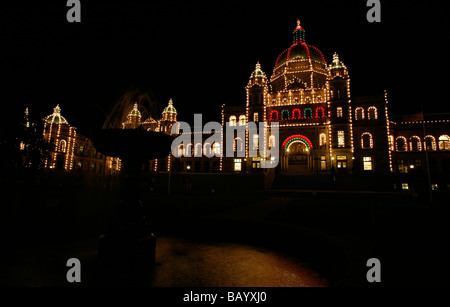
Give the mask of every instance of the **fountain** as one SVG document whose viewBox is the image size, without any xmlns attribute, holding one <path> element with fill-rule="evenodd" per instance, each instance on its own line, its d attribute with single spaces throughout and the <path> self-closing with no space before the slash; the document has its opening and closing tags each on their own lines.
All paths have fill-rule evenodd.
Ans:
<svg viewBox="0 0 450 307">
<path fill-rule="evenodd" d="M 113 219 L 109 224 L 105 232 L 99 238 L 98 252 L 100 261 L 106 271 L 113 271 L 115 276 L 121 280 L 130 282 L 139 281 L 144 281 L 149 278 L 155 261 L 156 243 L 156 237 L 152 231 L 149 218 L 144 212 L 140 196 L 140 174 L 142 165 L 145 161 L 164 158 L 169 155 L 173 137 L 167 134 L 145 130 L 142 125 L 132 129 L 123 129 L 117 128 L 118 124 L 111 125 L 110 119 L 108 119 L 110 128 L 104 128 L 90 132 L 90 137 L 97 151 L 107 156 L 120 158 L 122 163 L 122 175 L 123 179 L 120 196 L 120 201 Z M 129 111 L 130 105 L 127 97 L 121 99 L 113 110 L 118 110 L 117 105 L 124 111 Z M 123 123 L 123 116 L 117 116 L 118 123 Z"/>
</svg>

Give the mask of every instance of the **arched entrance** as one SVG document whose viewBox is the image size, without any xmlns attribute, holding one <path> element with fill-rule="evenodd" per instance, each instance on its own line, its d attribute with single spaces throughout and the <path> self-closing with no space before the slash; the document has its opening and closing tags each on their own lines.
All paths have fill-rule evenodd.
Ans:
<svg viewBox="0 0 450 307">
<path fill-rule="evenodd" d="M 309 164 L 310 156 L 312 145 L 309 139 L 302 135 L 293 135 L 285 140 L 282 147 L 283 155 L 283 161 L 282 165 L 283 171 L 287 174 L 309 174 Z"/>
</svg>

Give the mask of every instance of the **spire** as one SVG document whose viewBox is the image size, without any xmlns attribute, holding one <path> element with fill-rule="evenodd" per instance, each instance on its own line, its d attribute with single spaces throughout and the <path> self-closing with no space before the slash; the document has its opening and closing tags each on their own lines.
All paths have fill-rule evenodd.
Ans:
<svg viewBox="0 0 450 307">
<path fill-rule="evenodd" d="M 60 109 L 59 104 L 57 104 L 57 105 L 54 109 L 54 113 L 52 114 L 59 115 L 61 114 L 61 107 Z"/>
<path fill-rule="evenodd" d="M 345 68 L 345 66 L 342 61 L 340 61 L 339 56 L 336 51 L 333 55 L 333 60 L 331 64 L 330 63 L 330 68 Z"/>
<path fill-rule="evenodd" d="M 302 27 L 300 21 L 301 20 L 297 18 L 297 26 L 294 31 L 293 34 L 293 43 L 297 43 L 304 42 L 305 40 L 305 31 Z"/>
</svg>

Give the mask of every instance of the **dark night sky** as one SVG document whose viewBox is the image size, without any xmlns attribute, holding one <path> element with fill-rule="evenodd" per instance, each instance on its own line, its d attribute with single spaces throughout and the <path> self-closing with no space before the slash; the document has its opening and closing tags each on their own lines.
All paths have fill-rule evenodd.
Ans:
<svg viewBox="0 0 450 307">
<path fill-rule="evenodd" d="M 104 123 L 104 115 L 126 89 L 136 87 L 150 91 L 155 99 L 164 107 L 172 96 L 179 115 L 179 120 L 192 121 L 194 113 L 203 113 L 205 120 L 220 120 L 220 104 L 240 105 L 245 103 L 245 87 L 257 61 L 261 62 L 263 70 L 270 77 L 277 55 L 290 46 L 297 16 L 306 31 L 306 42 L 322 50 L 327 61 L 331 62 L 333 52 L 337 51 L 349 69 L 353 96 L 377 94 L 388 90 L 391 114 L 403 114 L 418 113 L 422 104 L 426 113 L 450 112 L 447 96 L 447 60 L 449 20 L 449 5 L 442 1 L 382 1 L 382 23 L 366 22 L 366 1 L 327 1 L 323 0 L 305 1 L 225 1 L 149 1 L 136 3 L 131 1 L 81 1 L 81 23 L 67 23 L 66 18 L 66 1 L 48 4 L 41 1 L 3 5 L 0 14 L 2 46 L 1 66 L 2 86 L 1 105 L 6 118 L 0 123 L 7 124 L 21 117 L 25 107 L 29 105 L 31 115 L 39 118 L 51 113 L 54 106 L 60 104 L 63 114 L 73 126 L 99 127 Z"/>
</svg>

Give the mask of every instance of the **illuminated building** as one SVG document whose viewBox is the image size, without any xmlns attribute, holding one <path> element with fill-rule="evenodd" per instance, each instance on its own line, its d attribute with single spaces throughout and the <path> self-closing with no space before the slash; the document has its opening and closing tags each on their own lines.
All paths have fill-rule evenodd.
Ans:
<svg viewBox="0 0 450 307">
<path fill-rule="evenodd" d="M 175 159 L 172 155 L 162 160 L 149 161 L 143 168 L 150 172 L 185 171 L 198 173 L 219 172 L 261 172 L 262 156 L 257 154 L 260 137 L 266 146 L 278 146 L 280 155 L 279 164 L 276 169 L 276 174 L 289 174 L 314 175 L 335 173 L 340 174 L 399 174 L 399 187 L 405 186 L 401 175 L 424 169 L 424 165 L 430 164 L 432 183 L 438 188 L 450 184 L 446 174 L 450 173 L 450 120 L 443 115 L 432 116 L 424 120 L 419 118 L 399 119 L 389 115 L 387 93 L 368 97 L 355 97 L 351 95 L 349 70 L 336 52 L 328 65 L 320 49 L 306 43 L 306 32 L 298 20 L 293 33 L 293 43 L 276 58 L 272 74 L 269 78 L 258 61 L 245 88 L 247 100 L 240 105 L 223 105 L 220 120 L 224 131 L 227 122 L 232 126 L 249 128 L 248 122 L 263 123 L 267 126 L 276 122 L 279 127 L 279 140 L 271 136 L 251 135 L 247 128 L 244 136 L 233 136 L 233 144 L 226 144 L 227 134 L 221 136 L 221 142 L 207 142 L 212 133 L 191 132 L 193 142 L 179 146 L 178 150 L 182 157 Z M 96 152 L 90 141 L 76 132 L 61 115 L 61 110 L 58 105 L 45 120 L 45 139 L 55 147 L 45 167 L 56 170 L 94 172 L 105 175 L 120 170 L 120 161 L 115 158 L 105 157 Z M 170 134 L 178 115 L 171 98 L 160 117 L 143 119 L 139 104 L 134 104 L 122 126 L 125 129 L 134 129 L 141 125 L 147 130 Z M 236 154 L 232 157 L 205 157 L 213 152 L 219 153 L 230 145 Z M 243 151 L 245 155 L 239 156 L 238 151 Z"/>
<path fill-rule="evenodd" d="M 350 90 L 350 77 L 347 68 L 335 52 L 332 62 L 328 65 L 320 49 L 306 43 L 306 34 L 298 19 L 293 34 L 293 43 L 279 55 L 275 62 L 272 75 L 268 79 L 258 62 L 246 86 L 247 100 L 245 106 L 223 106 L 223 114 L 225 121 L 234 122 L 238 119 L 244 123 L 248 121 L 263 121 L 268 125 L 274 122 L 279 122 L 279 137 L 278 144 L 274 144 L 274 138 L 267 136 L 266 145 L 279 147 L 280 161 L 277 171 L 283 174 L 317 174 L 335 172 L 344 174 L 369 170 L 368 161 L 374 161 L 370 170 L 372 172 L 389 172 L 389 159 L 387 131 L 388 119 L 385 112 L 387 102 L 384 96 L 374 97 L 352 98 Z M 224 158 L 223 163 L 224 171 L 258 171 L 262 157 L 250 157 L 249 152 L 255 145 L 256 140 L 250 140 L 248 132 L 245 140 L 235 139 L 236 144 L 244 141 L 246 148 L 246 158 Z M 372 117 L 364 120 L 355 117 L 355 110 L 370 110 Z M 371 135 L 371 148 L 362 148 L 360 138 L 367 135 Z"/>
</svg>

